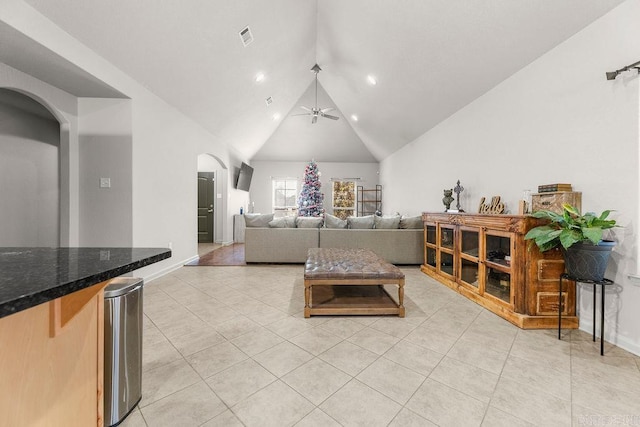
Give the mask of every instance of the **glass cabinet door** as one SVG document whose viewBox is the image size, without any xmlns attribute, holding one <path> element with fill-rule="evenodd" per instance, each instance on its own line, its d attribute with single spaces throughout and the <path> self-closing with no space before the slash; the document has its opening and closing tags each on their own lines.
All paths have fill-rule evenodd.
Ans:
<svg viewBox="0 0 640 427">
<path fill-rule="evenodd" d="M 510 236 L 503 236 L 490 234 L 486 234 L 486 248 L 485 259 L 490 262 L 502 265 L 506 267 L 510 267 L 511 244 L 511 240 Z"/>
<path fill-rule="evenodd" d="M 485 292 L 507 303 L 510 303 L 511 287 L 511 274 L 492 268 L 487 268 L 486 272 L 485 287 Z"/>
<path fill-rule="evenodd" d="M 479 263 L 475 262 L 462 258 L 461 261 L 460 279 L 465 283 L 477 288 L 479 287 L 478 277 L 479 271 Z"/>
<path fill-rule="evenodd" d="M 455 226 L 449 225 L 438 224 L 438 233 L 437 237 L 438 241 L 438 251 L 437 258 L 439 271 L 450 276 L 454 276 L 455 269 L 454 264 Z"/>
<path fill-rule="evenodd" d="M 427 225 L 426 228 L 426 241 L 427 243 L 435 245 L 436 243 L 436 226 L 434 225 Z"/>
<path fill-rule="evenodd" d="M 454 275 L 454 258 L 452 253 L 441 252 L 440 253 L 440 272 L 448 274 L 452 276 Z"/>
<path fill-rule="evenodd" d="M 479 229 L 460 227 L 460 262 L 459 267 L 460 271 L 459 278 L 463 284 L 467 284 L 475 288 L 479 288 L 479 252 L 480 234 Z"/>
<path fill-rule="evenodd" d="M 435 268 L 437 264 L 436 261 L 436 249 L 431 247 L 426 246 L 426 264 L 430 266 Z"/>
<path fill-rule="evenodd" d="M 442 248 L 453 249 L 454 247 L 454 228 L 450 227 L 440 226 L 440 245 Z"/>
<path fill-rule="evenodd" d="M 461 229 L 461 252 L 464 254 L 477 259 L 479 255 L 479 231 L 474 229 Z"/>
<path fill-rule="evenodd" d="M 425 265 L 430 267 L 437 268 L 437 261 L 436 256 L 437 252 L 436 248 L 437 242 L 437 228 L 436 224 L 425 224 Z"/>
<path fill-rule="evenodd" d="M 512 277 L 511 264 L 512 239 L 510 233 L 488 232 L 485 238 L 485 283 L 485 293 L 493 296 L 507 303 L 511 303 L 511 281 Z"/>
</svg>

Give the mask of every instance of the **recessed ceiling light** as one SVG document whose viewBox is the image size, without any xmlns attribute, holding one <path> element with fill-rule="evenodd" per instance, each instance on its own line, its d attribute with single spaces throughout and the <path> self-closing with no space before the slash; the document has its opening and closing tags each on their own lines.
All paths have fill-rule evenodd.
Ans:
<svg viewBox="0 0 640 427">
<path fill-rule="evenodd" d="M 372 75 L 368 75 L 367 78 L 368 83 L 372 85 L 376 85 L 377 83 L 377 82 L 376 78 Z"/>
<path fill-rule="evenodd" d="M 258 73 L 255 77 L 255 82 L 257 82 L 258 83 L 263 81 L 265 77 L 266 76 L 262 73 Z"/>
<path fill-rule="evenodd" d="M 355 122 L 359 121 L 358 120 L 358 116 L 354 114 L 352 116 L 351 114 L 351 119 Z"/>
<path fill-rule="evenodd" d="M 275 113 L 274 115 L 273 113 L 273 117 L 272 115 L 274 121 L 276 121 L 280 119 L 281 115 L 279 113 Z"/>
</svg>

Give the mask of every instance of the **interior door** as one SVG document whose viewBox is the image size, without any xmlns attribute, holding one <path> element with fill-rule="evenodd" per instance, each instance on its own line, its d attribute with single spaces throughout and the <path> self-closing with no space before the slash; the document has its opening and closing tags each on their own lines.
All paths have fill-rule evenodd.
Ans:
<svg viewBox="0 0 640 427">
<path fill-rule="evenodd" d="M 214 194 L 215 190 L 214 181 L 215 172 L 198 172 L 198 207 L 197 211 L 198 225 L 198 243 L 213 243 L 214 233 Z"/>
</svg>

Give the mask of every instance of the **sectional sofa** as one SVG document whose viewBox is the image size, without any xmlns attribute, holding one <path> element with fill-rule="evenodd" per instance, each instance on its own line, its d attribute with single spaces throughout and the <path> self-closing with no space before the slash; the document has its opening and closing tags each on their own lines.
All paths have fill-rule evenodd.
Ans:
<svg viewBox="0 0 640 427">
<path fill-rule="evenodd" d="M 290 219 L 288 225 L 281 225 L 286 221 L 281 221 L 277 226 L 265 216 L 257 222 L 246 214 L 245 245 L 245 262 L 250 263 L 305 263 L 309 248 L 363 248 L 372 250 L 388 262 L 395 264 L 422 264 L 424 259 L 423 246 L 423 230 L 420 217 L 402 218 L 398 217 L 398 225 L 393 229 L 394 220 L 387 223 L 384 228 L 360 228 L 365 221 L 352 220 L 347 222 L 346 227 L 333 228 L 331 221 L 326 220 L 329 216 L 325 216 L 325 221 L 307 224 L 303 227 L 291 225 L 292 220 L 298 225 L 308 221 L 297 219 Z M 383 222 L 370 219 L 380 226 Z"/>
</svg>

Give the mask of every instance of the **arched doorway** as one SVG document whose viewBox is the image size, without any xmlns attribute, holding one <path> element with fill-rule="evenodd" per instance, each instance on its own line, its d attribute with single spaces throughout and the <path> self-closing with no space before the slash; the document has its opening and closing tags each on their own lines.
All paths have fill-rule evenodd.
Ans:
<svg viewBox="0 0 640 427">
<path fill-rule="evenodd" d="M 227 213 L 227 198 L 228 170 L 223 161 L 213 154 L 204 153 L 199 155 L 197 160 L 198 168 L 198 210 L 197 214 L 198 222 L 198 245 L 200 254 L 224 243 L 225 230 Z"/>
<path fill-rule="evenodd" d="M 60 227 L 66 219 L 61 212 L 61 175 L 62 127 L 58 119 L 44 105 L 21 92 L 5 88 L 0 88 L 0 198 L 2 205 L 0 212 L 0 239 L 4 246 L 59 246 L 69 238 Z"/>
</svg>

